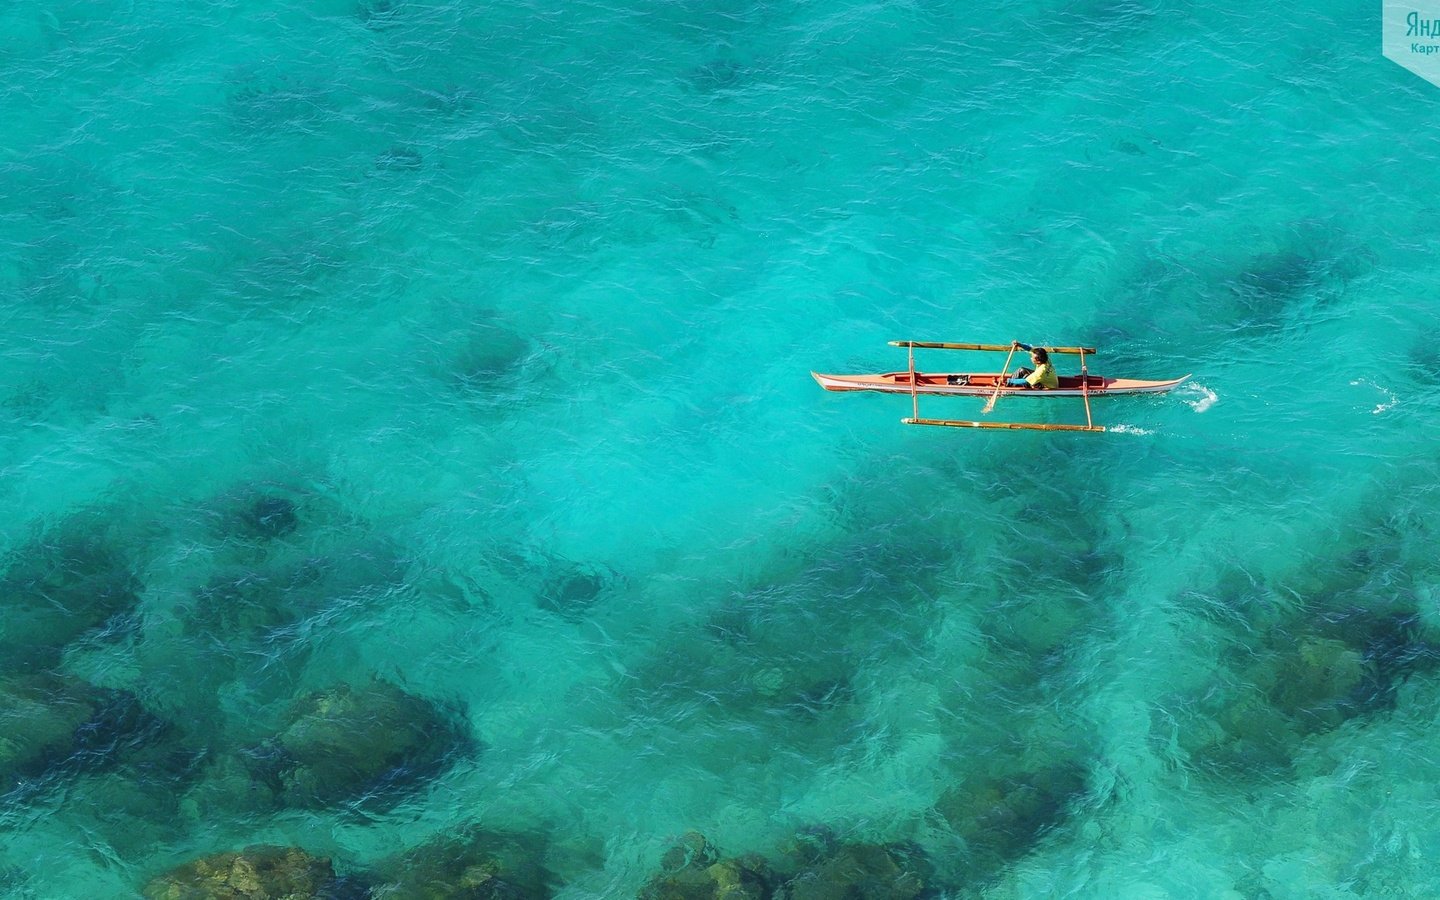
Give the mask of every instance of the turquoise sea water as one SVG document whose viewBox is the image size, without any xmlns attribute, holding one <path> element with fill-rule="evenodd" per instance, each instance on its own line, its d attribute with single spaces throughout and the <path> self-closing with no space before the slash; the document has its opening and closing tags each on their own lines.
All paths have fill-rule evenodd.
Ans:
<svg viewBox="0 0 1440 900">
<path fill-rule="evenodd" d="M 471 825 L 529 835 L 557 897 L 635 897 L 681 834 L 699 830 L 724 854 L 780 858 L 799 833 L 911 847 L 933 897 L 1440 897 L 1440 564 L 1436 558 L 1440 207 L 1433 184 L 1440 91 L 1381 58 L 1378 5 L 1016 1 L 981 8 L 929 2 L 544 4 L 326 0 L 322 2 L 22 3 L 0 10 L 0 285 L 6 334 L 0 359 L 0 791 L 0 897 L 135 897 L 151 877 L 202 855 L 273 843 L 328 857 L 358 892 L 389 859 Z M 1093 373 L 1194 380 L 1169 396 L 1097 399 L 1102 435 L 908 428 L 909 398 L 821 392 L 808 373 L 903 369 L 894 339 L 1008 342 L 1099 345 Z M 355 734 L 422 732 L 438 749 L 362 785 L 275 775 L 275 746 L 297 747 L 296 711 L 340 687 L 400 695 L 398 720 L 360 714 Z M 1079 404 L 1014 400 L 991 417 L 1080 423 Z M 998 360 L 920 351 L 921 368 L 994 368 Z M 923 415 L 975 418 L 980 401 L 929 398 Z"/>
</svg>

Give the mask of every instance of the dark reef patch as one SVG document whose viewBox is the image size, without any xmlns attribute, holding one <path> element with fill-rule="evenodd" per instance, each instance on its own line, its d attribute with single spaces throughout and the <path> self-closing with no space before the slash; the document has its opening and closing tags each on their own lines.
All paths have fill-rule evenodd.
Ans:
<svg viewBox="0 0 1440 900">
<path fill-rule="evenodd" d="M 290 534 L 297 528 L 299 521 L 296 504 L 288 498 L 269 494 L 259 494 L 244 504 L 237 514 L 236 519 L 240 531 L 246 536 L 260 540 L 273 540 Z"/>
<path fill-rule="evenodd" d="M 379 680 L 359 689 L 343 685 L 309 694 L 292 704 L 280 732 L 251 756 L 255 769 L 287 806 L 315 808 L 338 802 L 362 800 L 382 805 L 417 787 L 422 781 L 438 772 L 452 757 L 471 748 L 463 717 Z"/>
<path fill-rule="evenodd" d="M 375 159 L 374 168 L 377 173 L 399 173 L 417 171 L 424 167 L 424 160 L 422 154 L 414 148 L 402 145 L 396 145 L 377 155 Z"/>
<path fill-rule="evenodd" d="M 1227 285 L 1238 306 L 1256 319 L 1269 318 L 1276 307 L 1282 306 L 1314 285 L 1322 272 L 1320 262 L 1295 252 L 1284 251 L 1255 256 L 1243 269 L 1234 275 Z"/>
<path fill-rule="evenodd" d="M 639 900 L 914 900 L 927 895 L 932 875 L 928 860 L 918 847 L 908 844 L 882 844 L 843 840 L 827 827 L 803 828 L 770 859 L 755 853 L 727 858 L 699 832 L 687 833 L 661 857 L 660 870 L 640 889 Z"/>
<path fill-rule="evenodd" d="M 960 867 L 968 884 L 984 883 L 1031 851 L 1045 835 L 1065 822 L 1074 803 L 1086 793 L 1085 771 L 1077 765 L 1064 763 L 1038 770 L 1022 770 L 998 776 L 968 779 L 963 785 L 946 792 L 936 804 L 936 811 L 966 843 L 967 853 Z"/>
<path fill-rule="evenodd" d="M 1429 675 L 1440 669 L 1440 646 L 1425 635 L 1418 613 L 1402 610 L 1381 612 L 1365 607 L 1352 607 L 1324 615 L 1316 631 L 1332 640 L 1342 641 L 1360 655 L 1365 675 L 1358 684 L 1352 700 L 1358 710 L 1366 712 L 1393 707 L 1397 688 L 1412 676 Z"/>
<path fill-rule="evenodd" d="M 30 900 L 39 896 L 35 893 L 29 890 L 30 875 L 20 866 L 6 865 L 0 867 L 0 896 L 22 900 Z"/>
<path fill-rule="evenodd" d="M 538 604 L 541 608 L 571 620 L 583 618 L 602 597 L 607 590 L 620 583 L 619 575 L 604 568 L 576 566 L 554 573 L 547 578 L 539 591 Z"/>
<path fill-rule="evenodd" d="M 16 675 L 0 678 L 0 796 L 12 797 L 42 790 L 78 773 L 102 771 L 136 754 L 162 736 L 169 726 L 146 711 L 134 696 L 124 692 L 99 688 L 71 677 L 54 674 Z"/>
<path fill-rule="evenodd" d="M 66 644 L 138 605 L 141 585 L 124 558 L 104 536 L 68 526 L 55 535 L 42 536 L 12 555 L 0 584 L 0 671 L 27 671 L 54 665 Z"/>
<path fill-rule="evenodd" d="M 320 84 L 279 72 L 265 72 L 251 68 L 241 68 L 228 78 L 226 102 L 228 113 L 237 131 L 246 135 L 275 133 L 304 127 L 332 114 L 330 91 Z"/>
<path fill-rule="evenodd" d="M 1404 367 L 1407 379 L 1426 384 L 1434 384 L 1440 377 L 1440 328 L 1430 328 L 1413 338 L 1404 358 Z"/>
<path fill-rule="evenodd" d="M 534 375 L 527 363 L 535 348 L 532 342 L 494 319 L 484 315 L 478 317 L 462 332 L 456 334 L 439 365 L 443 378 L 457 390 L 486 405 L 503 403 L 514 394 L 517 379 L 527 384 Z"/>
<path fill-rule="evenodd" d="M 855 652 L 838 642 L 814 641 L 800 647 L 769 634 L 742 648 L 696 634 L 676 635 L 634 670 L 632 703 L 659 717 L 702 717 L 734 723 L 728 733 L 734 758 L 763 758 L 777 745 L 837 749 L 857 733 L 859 709 L 855 703 L 854 673 L 858 663 Z M 716 758 L 717 766 L 733 762 Z"/>
<path fill-rule="evenodd" d="M 689 832 L 662 856 L 659 872 L 650 878 L 639 892 L 639 900 L 767 900 L 773 896 L 774 875 L 765 859 L 754 854 L 733 858 L 726 858 L 698 832 Z"/>
<path fill-rule="evenodd" d="M 323 586 L 331 565 L 321 559 L 307 559 L 291 565 L 256 568 L 238 567 L 215 575 L 209 583 L 194 592 L 193 600 L 183 618 L 186 634 L 211 636 L 215 640 L 228 643 L 254 636 L 261 632 L 280 627 L 314 611 L 327 598 Z"/>
<path fill-rule="evenodd" d="M 713 94 L 728 91 L 743 86 L 753 73 L 749 68 L 732 59 L 716 58 L 689 71 L 684 78 L 684 83 L 696 92 L 703 94 Z"/>
<path fill-rule="evenodd" d="M 329 279 L 345 270 L 350 261 L 349 235 L 319 226 L 297 227 L 292 232 L 253 238 L 237 251 L 241 258 L 229 271 L 225 297 L 228 302 L 249 312 L 274 314 L 287 317 L 310 304 L 322 303 Z"/>
<path fill-rule="evenodd" d="M 1159 701 L 1152 717 L 1154 745 L 1177 761 L 1227 781 L 1284 779 L 1294 774 L 1293 763 L 1319 742 L 1315 738 L 1342 727 L 1364 727 L 1366 718 L 1383 716 L 1400 702 L 1407 681 L 1433 678 L 1440 669 L 1440 634 L 1422 611 L 1437 572 L 1431 509 L 1436 467 L 1429 459 L 1408 459 L 1388 472 L 1350 513 L 1336 517 L 1335 535 L 1300 546 L 1283 570 L 1261 577 L 1235 567 L 1181 595 L 1178 607 L 1207 620 L 1204 630 L 1216 653 L 1212 678 L 1204 685 Z"/>
<path fill-rule="evenodd" d="M 210 753 L 191 778 L 187 780 L 185 793 L 177 799 L 178 813 L 189 822 L 203 822 L 210 825 L 227 821 L 252 821 L 259 817 L 274 814 L 280 807 L 280 801 L 270 783 L 255 773 L 265 774 L 271 767 L 269 761 L 273 755 L 269 748 L 261 747 L 238 753 Z"/>
<path fill-rule="evenodd" d="M 258 557 L 244 548 L 237 555 L 253 562 L 219 562 L 211 568 L 210 580 L 176 605 L 175 614 L 181 624 L 181 640 L 167 640 L 161 635 L 150 634 L 138 649 L 145 666 L 166 672 L 178 665 L 193 674 L 185 683 L 168 685 L 162 692 L 171 703 L 203 704 L 201 718 L 213 713 L 211 701 L 200 700 L 243 671 L 250 677 L 284 680 L 297 674 L 299 665 L 314 649 L 313 630 L 322 623 L 332 630 L 342 629 L 349 618 L 362 615 L 370 603 L 390 595 L 405 584 L 399 560 L 387 546 L 364 540 L 341 545 L 323 554 L 310 555 L 311 546 L 268 544 Z"/>
<path fill-rule="evenodd" d="M 1335 729 L 1349 720 L 1393 708 L 1399 685 L 1412 676 L 1433 673 L 1440 665 L 1440 648 L 1419 636 L 1415 615 L 1377 613 L 1359 608 L 1308 620 L 1300 627 L 1275 627 L 1257 640 L 1238 645 L 1231 653 L 1228 681 L 1213 685 L 1202 698 L 1173 702 L 1157 723 L 1162 733 L 1175 732 L 1182 748 L 1198 768 L 1228 779 L 1238 776 L 1273 778 L 1285 775 L 1307 737 Z"/>
<path fill-rule="evenodd" d="M 925 894 L 933 877 L 929 860 L 917 845 L 905 843 L 873 843 L 843 839 L 826 826 L 800 829 L 783 847 L 775 865 L 780 883 L 774 895 L 777 900 L 843 900 L 847 898 L 875 898 L 879 900 L 915 900 Z"/>
<path fill-rule="evenodd" d="M 1302 311 L 1333 304 L 1343 293 L 1349 282 L 1362 276 L 1375 266 L 1375 254 L 1367 247 L 1356 245 L 1349 236 L 1324 223 L 1300 222 L 1270 250 L 1257 253 L 1241 264 L 1220 283 L 1226 299 L 1227 320 L 1233 323 L 1232 329 L 1272 330 L 1287 325 Z"/>
<path fill-rule="evenodd" d="M 241 851 L 212 854 L 186 863 L 150 880 L 143 889 L 145 900 L 260 900 L 264 898 L 283 898 L 287 900 L 330 900 L 341 884 L 329 859 L 314 856 L 294 847 L 254 846 Z"/>
<path fill-rule="evenodd" d="M 554 895 L 554 877 L 545 867 L 546 840 L 541 836 L 527 833 L 504 832 L 469 825 L 456 834 L 429 842 L 409 852 L 382 862 L 375 867 L 377 884 L 374 896 L 395 900 L 543 900 Z"/>
</svg>

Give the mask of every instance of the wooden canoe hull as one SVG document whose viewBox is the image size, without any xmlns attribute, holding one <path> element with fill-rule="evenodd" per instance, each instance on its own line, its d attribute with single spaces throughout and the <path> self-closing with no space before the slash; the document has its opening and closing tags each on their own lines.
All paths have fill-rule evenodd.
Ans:
<svg viewBox="0 0 1440 900">
<path fill-rule="evenodd" d="M 997 381 L 1003 377 L 998 373 L 917 373 L 913 390 L 915 394 L 989 397 L 995 394 Z M 831 391 L 873 391 L 904 394 L 912 393 L 911 374 L 908 370 L 888 373 L 853 375 L 831 375 L 812 372 L 812 377 L 825 389 Z M 1188 374 L 1177 379 L 1158 381 L 1088 376 L 1088 395 L 1093 396 L 1123 394 L 1163 393 L 1176 387 L 1192 377 Z M 1086 393 L 1082 388 L 1079 376 L 1060 376 L 1060 387 L 1053 389 L 1030 389 L 1005 386 L 1000 388 L 1001 397 L 1080 397 Z M 953 375 L 967 377 L 970 384 L 948 384 L 948 378 Z"/>
</svg>

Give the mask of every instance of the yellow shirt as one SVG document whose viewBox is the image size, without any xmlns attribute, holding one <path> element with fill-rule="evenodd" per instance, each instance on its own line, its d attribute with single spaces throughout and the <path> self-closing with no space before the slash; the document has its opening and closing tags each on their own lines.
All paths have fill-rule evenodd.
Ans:
<svg viewBox="0 0 1440 900">
<path fill-rule="evenodd" d="M 1047 362 L 1038 366 L 1025 380 L 1033 388 L 1038 387 L 1046 389 L 1056 389 L 1059 385 L 1059 378 L 1052 363 Z"/>
</svg>

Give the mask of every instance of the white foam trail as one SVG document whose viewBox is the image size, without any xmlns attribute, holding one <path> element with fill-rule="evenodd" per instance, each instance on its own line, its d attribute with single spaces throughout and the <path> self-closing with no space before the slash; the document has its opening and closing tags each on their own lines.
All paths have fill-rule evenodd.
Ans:
<svg viewBox="0 0 1440 900">
<path fill-rule="evenodd" d="M 1218 395 L 1213 391 L 1202 385 L 1193 383 L 1180 389 L 1185 393 L 1196 397 L 1196 399 L 1188 399 L 1184 400 L 1196 413 L 1203 413 L 1213 406 L 1218 400 Z"/>
<path fill-rule="evenodd" d="M 1372 415 L 1379 415 L 1398 405 L 1400 401 L 1397 395 L 1383 386 L 1368 379 L 1363 378 L 1350 382 L 1350 386 L 1368 386 L 1384 394 L 1388 398 L 1387 402 L 1378 403 L 1372 411 Z"/>
<path fill-rule="evenodd" d="M 1110 432 L 1140 435 L 1153 435 L 1155 431 L 1136 426 L 1123 424 L 1106 429 Z"/>
</svg>

